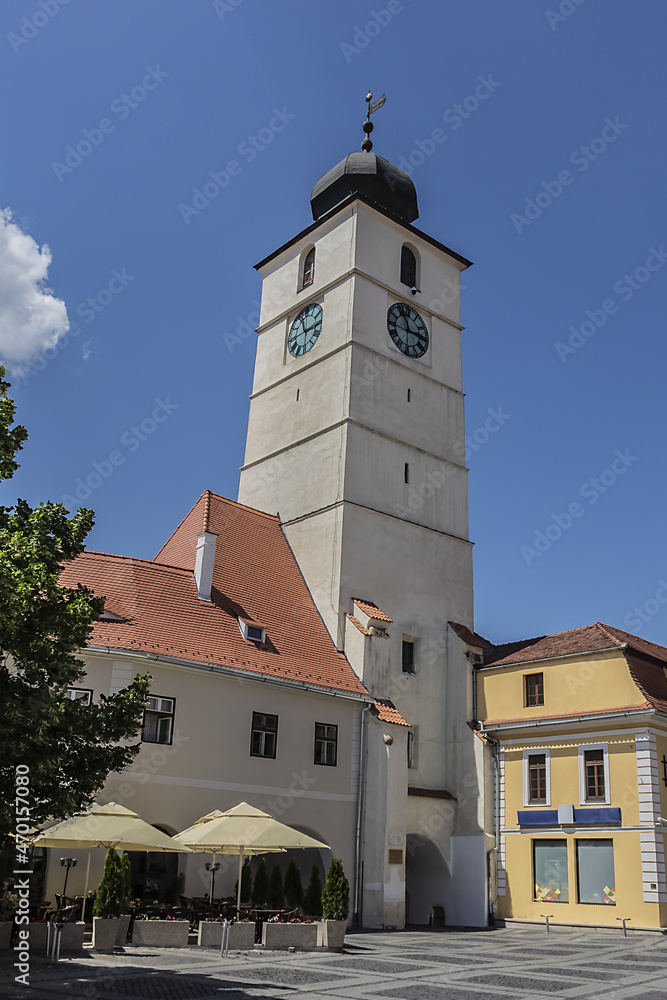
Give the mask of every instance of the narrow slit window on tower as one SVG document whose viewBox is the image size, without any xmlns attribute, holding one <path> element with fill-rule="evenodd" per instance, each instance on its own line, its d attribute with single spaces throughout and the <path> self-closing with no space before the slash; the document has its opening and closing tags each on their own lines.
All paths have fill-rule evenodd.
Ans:
<svg viewBox="0 0 667 1000">
<path fill-rule="evenodd" d="M 407 392 L 407 401 L 410 402 L 411 400 L 411 391 L 408 387 Z"/>
<path fill-rule="evenodd" d="M 300 389 L 297 389 L 296 394 L 296 401 L 299 401 L 300 391 Z"/>
<path fill-rule="evenodd" d="M 409 247 L 404 245 L 401 249 L 400 281 L 411 288 L 416 287 L 417 268 L 416 257 Z"/>
<path fill-rule="evenodd" d="M 314 282 L 315 264 L 315 248 L 313 247 L 308 253 L 305 258 L 304 263 L 302 287 L 310 286 Z"/>
<path fill-rule="evenodd" d="M 415 641 L 403 639 L 402 644 L 402 673 L 413 674 L 415 673 Z"/>
<path fill-rule="evenodd" d="M 406 462 L 404 465 L 404 481 L 407 485 L 409 482 L 409 463 Z"/>
</svg>

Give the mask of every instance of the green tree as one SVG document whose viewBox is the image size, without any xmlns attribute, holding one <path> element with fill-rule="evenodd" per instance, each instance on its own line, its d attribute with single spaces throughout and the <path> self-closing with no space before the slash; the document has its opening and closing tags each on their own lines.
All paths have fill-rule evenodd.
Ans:
<svg viewBox="0 0 667 1000">
<path fill-rule="evenodd" d="M 303 908 L 305 914 L 312 917 L 322 917 L 322 886 L 318 867 L 313 864 L 310 880 L 304 897 Z"/>
<path fill-rule="evenodd" d="M 132 899 L 133 893 L 131 866 L 130 858 L 128 852 L 123 852 L 120 859 L 121 870 L 123 878 L 122 889 L 125 902 L 124 913 L 127 908 L 130 900 Z"/>
<path fill-rule="evenodd" d="M 81 585 L 69 589 L 58 582 L 62 568 L 84 550 L 84 541 L 94 523 L 94 511 L 83 509 L 71 516 L 62 504 L 46 502 L 33 509 L 20 498 L 13 507 L 0 506 L 0 707 L 3 713 L 0 728 L 0 845 L 9 843 L 8 834 L 14 827 L 14 805 L 17 765 L 28 766 L 30 823 L 37 827 L 49 818 L 63 819 L 86 807 L 112 771 L 123 771 L 133 760 L 140 743 L 128 746 L 120 742 L 138 735 L 150 677 L 140 675 L 128 688 L 109 698 L 102 695 L 98 703 L 86 707 L 66 698 L 67 689 L 83 680 L 86 669 L 76 653 L 87 645 L 94 623 L 104 608 L 104 599 Z M 5 369 L 0 366 L 0 481 L 10 479 L 18 466 L 15 456 L 28 436 L 24 426 L 13 426 L 16 405 L 8 395 Z"/>
<path fill-rule="evenodd" d="M 349 912 L 349 883 L 344 871 L 341 860 L 334 858 L 329 868 L 324 889 L 321 898 L 323 919 L 340 920 L 346 920 Z"/>
<path fill-rule="evenodd" d="M 265 858 L 261 856 L 254 879 L 252 893 L 252 902 L 257 907 L 264 907 L 267 899 L 268 891 L 268 878 Z"/>
<path fill-rule="evenodd" d="M 250 863 L 250 858 L 246 857 L 243 862 L 241 874 L 241 902 L 250 903 L 252 899 L 252 890 L 253 884 Z M 234 894 L 236 900 L 238 893 L 238 878 L 235 883 Z"/>
<path fill-rule="evenodd" d="M 270 876 L 268 888 L 267 899 L 268 907 L 272 909 L 284 909 L 285 903 L 282 873 L 279 864 L 275 863 Z"/>
<path fill-rule="evenodd" d="M 299 870 L 293 857 L 289 864 L 285 875 L 284 884 L 284 891 L 287 908 L 291 910 L 301 906 L 303 902 L 303 887 Z"/>
<path fill-rule="evenodd" d="M 125 863 L 120 858 L 115 848 L 110 848 L 106 858 L 103 877 L 97 892 L 93 910 L 94 916 L 103 917 L 117 917 L 126 911 L 131 895 L 131 887 L 128 893 Z"/>
</svg>

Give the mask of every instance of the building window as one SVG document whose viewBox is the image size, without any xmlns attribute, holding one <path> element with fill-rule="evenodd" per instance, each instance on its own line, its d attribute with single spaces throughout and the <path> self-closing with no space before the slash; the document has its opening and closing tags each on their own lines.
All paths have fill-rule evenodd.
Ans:
<svg viewBox="0 0 667 1000">
<path fill-rule="evenodd" d="M 525 707 L 539 706 L 544 704 L 543 674 L 541 673 L 525 675 Z"/>
<path fill-rule="evenodd" d="M 172 740 L 175 701 L 172 699 L 149 696 L 145 710 L 142 737 L 142 741 L 146 742 L 164 744 L 171 744 Z"/>
<path fill-rule="evenodd" d="M 409 484 L 409 463 L 405 462 L 407 463 L 404 463 L 404 482 L 405 484 Z"/>
<path fill-rule="evenodd" d="M 315 265 L 315 249 L 314 247 L 310 249 L 305 258 L 303 268 L 303 272 L 302 289 L 314 283 Z"/>
<path fill-rule="evenodd" d="M 533 840 L 534 893 L 534 899 L 541 902 L 569 902 L 567 840 Z"/>
<path fill-rule="evenodd" d="M 545 804 L 547 800 L 546 771 L 546 755 L 543 753 L 539 754 L 530 754 L 528 759 L 529 794 L 528 799 L 530 804 Z"/>
<path fill-rule="evenodd" d="M 407 737 L 407 765 L 409 769 L 417 769 L 418 763 L 418 727 L 414 726 L 412 729 L 408 730 Z"/>
<path fill-rule="evenodd" d="M 338 727 L 334 725 L 315 723 L 315 742 L 314 763 L 322 765 L 336 766 L 337 762 L 337 731 Z"/>
<path fill-rule="evenodd" d="M 401 250 L 400 282 L 412 288 L 416 287 L 417 281 L 417 264 L 415 255 L 410 248 L 404 245 Z"/>
<path fill-rule="evenodd" d="M 266 640 L 266 630 L 260 625 L 244 619 L 238 618 L 241 633 L 244 639 L 259 643 L 264 643 Z"/>
<path fill-rule="evenodd" d="M 88 689 L 68 688 L 64 698 L 75 701 L 84 706 L 89 706 L 92 702 L 92 697 L 93 691 Z"/>
<path fill-rule="evenodd" d="M 402 673 L 413 674 L 415 673 L 415 641 L 403 639 L 402 644 Z"/>
<path fill-rule="evenodd" d="M 251 744 L 250 755 L 268 758 L 276 758 L 278 716 L 274 715 L 253 712 L 252 719 Z"/>
<path fill-rule="evenodd" d="M 577 858 L 578 901 L 582 903 L 608 905 L 616 905 L 613 845 L 613 840 L 576 840 Z"/>
<path fill-rule="evenodd" d="M 608 749 L 607 744 L 588 744 L 579 747 L 580 789 L 580 800 L 581 804 L 597 802 L 609 803 L 609 796 Z"/>
</svg>

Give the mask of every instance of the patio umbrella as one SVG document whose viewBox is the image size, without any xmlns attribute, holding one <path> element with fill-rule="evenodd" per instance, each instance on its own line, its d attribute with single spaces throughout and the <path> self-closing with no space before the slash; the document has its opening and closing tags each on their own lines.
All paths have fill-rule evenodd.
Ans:
<svg viewBox="0 0 667 1000">
<path fill-rule="evenodd" d="M 120 847 L 127 851 L 178 852 L 189 852 L 189 848 L 142 820 L 136 813 L 117 803 L 111 802 L 104 805 L 94 803 L 89 810 L 59 823 L 31 840 L 34 846 L 65 850 L 70 849 L 88 849 L 88 860 L 82 910 L 84 910 L 88 886 L 91 850 L 96 847 L 115 848 Z"/>
<path fill-rule="evenodd" d="M 328 845 L 275 820 L 268 814 L 244 802 L 224 812 L 216 810 L 200 818 L 190 827 L 174 836 L 175 840 L 198 852 L 238 855 L 239 863 L 237 902 L 237 917 L 240 917 L 242 867 L 244 856 L 273 852 L 283 852 L 289 849 L 310 848 L 321 848 L 328 849 Z"/>
</svg>

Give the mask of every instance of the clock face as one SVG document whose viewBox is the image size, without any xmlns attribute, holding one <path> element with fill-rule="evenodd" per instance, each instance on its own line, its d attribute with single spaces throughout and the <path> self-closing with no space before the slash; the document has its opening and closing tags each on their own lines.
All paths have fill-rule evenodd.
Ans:
<svg viewBox="0 0 667 1000">
<path fill-rule="evenodd" d="M 323 311 L 321 306 L 315 303 L 307 306 L 301 311 L 293 322 L 288 335 L 288 346 L 291 356 L 300 357 L 313 347 L 321 333 Z"/>
<path fill-rule="evenodd" d="M 389 308 L 387 316 L 387 327 L 392 340 L 402 353 L 409 357 L 418 358 L 425 354 L 429 345 L 429 335 L 423 319 L 415 309 L 404 303 L 395 303 Z"/>
</svg>

